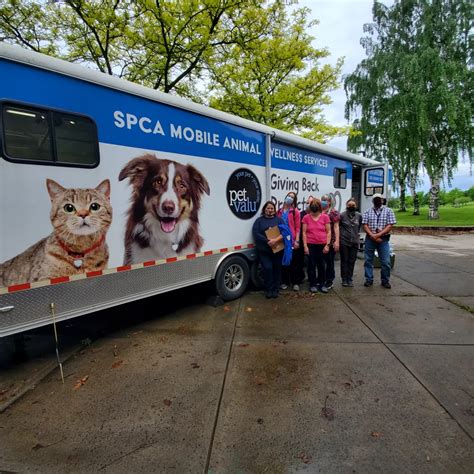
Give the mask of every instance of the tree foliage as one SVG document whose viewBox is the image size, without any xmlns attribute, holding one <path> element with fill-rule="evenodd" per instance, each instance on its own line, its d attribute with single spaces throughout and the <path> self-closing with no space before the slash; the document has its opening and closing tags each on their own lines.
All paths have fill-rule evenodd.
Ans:
<svg viewBox="0 0 474 474">
<path fill-rule="evenodd" d="M 229 111 L 240 116 L 284 130 L 295 132 L 304 136 L 324 142 L 327 138 L 348 131 L 328 125 L 322 116 L 322 106 L 331 102 L 328 94 L 330 90 L 337 88 L 343 59 L 338 60 L 335 67 L 328 65 L 320 66 L 319 61 L 330 54 L 326 49 L 316 49 L 311 44 L 313 39 L 306 31 L 317 23 L 308 21 L 309 10 L 305 8 L 296 10 L 289 18 L 281 2 L 276 2 L 271 9 L 270 16 L 272 20 L 267 31 L 254 41 L 222 46 L 213 60 L 210 69 L 212 77 L 212 94 L 210 105 L 219 109 Z"/>
<path fill-rule="evenodd" d="M 437 204 L 440 182 L 444 176 L 449 180 L 458 163 L 459 153 L 467 153 L 472 161 L 472 122 L 473 76 L 469 64 L 472 57 L 470 30 L 471 7 L 467 0 L 402 0 L 389 7 L 374 0 L 373 13 L 373 23 L 364 26 L 368 36 L 360 40 L 368 55 L 344 81 L 347 96 L 346 115 L 348 119 L 356 119 L 355 129 L 360 133 L 348 141 L 351 150 L 363 144 L 371 155 L 390 162 L 400 187 L 404 187 L 407 181 L 415 179 L 420 165 L 425 168 L 431 181 L 430 218 L 437 218 Z"/>
<path fill-rule="evenodd" d="M 304 31 L 311 26 L 306 9 L 296 9 L 292 16 L 282 0 L 125 0 L 68 0 L 60 1 L 4 0 L 0 6 L 0 39 L 40 52 L 94 67 L 103 72 L 163 91 L 177 94 L 262 123 L 323 140 L 342 131 L 327 124 L 321 112 L 321 106 L 330 102 L 328 91 L 338 86 L 341 60 L 334 66 L 319 66 L 318 61 L 330 54 L 325 50 L 311 47 L 312 38 Z"/>
</svg>

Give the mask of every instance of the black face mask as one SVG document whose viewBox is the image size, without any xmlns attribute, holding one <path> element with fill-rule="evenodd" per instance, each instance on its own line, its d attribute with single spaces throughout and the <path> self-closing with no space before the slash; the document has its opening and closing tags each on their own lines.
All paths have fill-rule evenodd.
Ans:
<svg viewBox="0 0 474 474">
<path fill-rule="evenodd" d="M 346 208 L 349 213 L 355 213 L 356 209 L 356 207 L 348 207 Z"/>
<path fill-rule="evenodd" d="M 320 211 L 320 208 L 317 206 L 311 205 L 310 208 L 311 212 L 312 212 L 316 213 Z"/>
</svg>

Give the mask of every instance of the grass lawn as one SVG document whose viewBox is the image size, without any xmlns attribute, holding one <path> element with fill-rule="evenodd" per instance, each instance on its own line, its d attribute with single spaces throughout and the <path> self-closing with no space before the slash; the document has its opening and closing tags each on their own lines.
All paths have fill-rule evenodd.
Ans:
<svg viewBox="0 0 474 474">
<path fill-rule="evenodd" d="M 400 212 L 394 209 L 397 221 L 397 225 L 404 226 L 474 226 L 474 201 L 461 207 L 453 207 L 452 205 L 440 206 L 439 209 L 440 220 L 428 220 L 428 207 L 420 207 L 420 216 L 412 216 L 413 209 L 408 208 L 407 212 Z"/>
</svg>

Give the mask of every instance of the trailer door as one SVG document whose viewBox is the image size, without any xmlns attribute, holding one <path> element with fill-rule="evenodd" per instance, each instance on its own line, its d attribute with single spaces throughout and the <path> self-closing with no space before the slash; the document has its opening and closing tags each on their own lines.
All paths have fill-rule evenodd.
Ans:
<svg viewBox="0 0 474 474">
<path fill-rule="evenodd" d="M 360 211 L 363 212 L 372 206 L 372 196 L 377 193 L 382 194 L 385 198 L 389 199 L 389 181 L 388 164 L 381 163 L 380 165 L 376 165 L 366 166 L 362 168 L 361 184 Z"/>
</svg>

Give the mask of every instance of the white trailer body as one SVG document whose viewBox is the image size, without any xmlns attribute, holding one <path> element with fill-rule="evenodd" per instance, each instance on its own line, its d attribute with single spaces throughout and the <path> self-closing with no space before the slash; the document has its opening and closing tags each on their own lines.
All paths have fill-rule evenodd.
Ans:
<svg viewBox="0 0 474 474">
<path fill-rule="evenodd" d="M 289 190 L 297 192 L 300 209 L 307 198 L 332 192 L 336 209 L 341 210 L 348 198 L 360 192 L 365 207 L 374 192 L 388 192 L 388 169 L 385 165 L 187 101 L 49 57 L 2 44 L 0 48 L 0 154 L 0 337 L 51 323 L 51 302 L 56 307 L 56 320 L 63 320 L 182 287 L 214 279 L 219 292 L 228 299 L 240 296 L 248 281 L 248 267 L 255 259 L 251 229 L 265 201 L 270 198 L 279 206 Z M 103 240 L 91 246 L 90 253 L 106 243 L 109 257 L 98 268 L 84 268 L 82 257 L 61 242 L 69 256 L 64 263 L 69 270 L 59 274 L 47 274 L 37 278 L 13 280 L 5 265 L 48 236 L 53 235 L 51 181 L 66 190 L 93 190 L 101 183 L 108 182 L 112 221 Z M 126 235 L 132 209 L 150 205 L 149 197 L 139 195 L 145 186 L 161 186 L 172 217 L 161 217 L 148 228 L 147 243 L 143 242 L 139 224 Z M 137 187 L 133 185 L 137 170 L 144 172 L 140 164 L 128 173 L 124 170 L 140 157 L 155 163 L 166 163 L 165 171 Z M 181 225 L 180 219 L 192 214 L 194 209 L 194 222 Z M 183 236 L 191 225 L 195 231 L 187 241 Z M 182 198 L 184 203 L 182 213 L 176 213 Z"/>
</svg>

